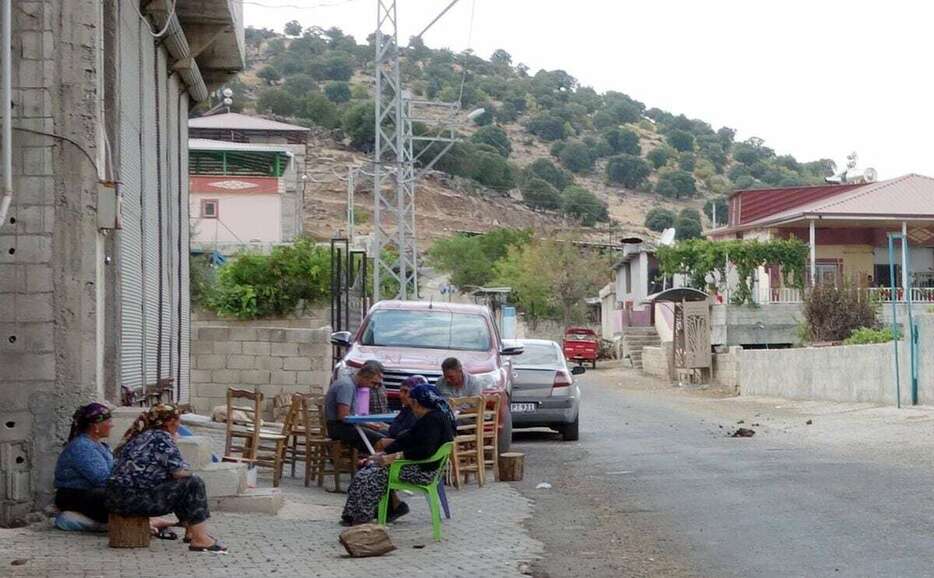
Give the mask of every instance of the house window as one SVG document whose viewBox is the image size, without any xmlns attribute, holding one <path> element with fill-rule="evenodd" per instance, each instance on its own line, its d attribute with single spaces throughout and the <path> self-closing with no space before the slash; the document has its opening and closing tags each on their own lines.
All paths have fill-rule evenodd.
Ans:
<svg viewBox="0 0 934 578">
<path fill-rule="evenodd" d="M 201 218 L 208 219 L 218 219 L 218 211 L 219 207 L 217 199 L 203 199 L 201 202 Z"/>
</svg>

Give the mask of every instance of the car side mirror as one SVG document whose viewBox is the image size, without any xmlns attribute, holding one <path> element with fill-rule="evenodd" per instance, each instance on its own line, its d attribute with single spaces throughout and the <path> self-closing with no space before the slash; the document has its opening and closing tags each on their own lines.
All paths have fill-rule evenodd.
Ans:
<svg viewBox="0 0 934 578">
<path fill-rule="evenodd" d="M 580 365 L 572 367 L 571 371 L 572 375 L 580 375 L 586 373 L 586 369 L 583 365 Z"/>
<path fill-rule="evenodd" d="M 331 334 L 330 339 L 330 344 L 343 347 L 350 347 L 352 343 L 352 334 L 347 331 L 339 331 Z"/>
<path fill-rule="evenodd" d="M 524 346 L 518 345 L 516 346 L 505 346 L 500 349 L 500 354 L 504 356 L 510 356 L 521 355 L 524 351 Z"/>
</svg>

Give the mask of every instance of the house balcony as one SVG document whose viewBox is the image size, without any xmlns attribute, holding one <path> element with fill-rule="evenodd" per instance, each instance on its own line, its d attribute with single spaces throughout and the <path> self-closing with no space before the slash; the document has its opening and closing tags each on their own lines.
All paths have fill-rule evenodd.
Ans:
<svg viewBox="0 0 934 578">
<path fill-rule="evenodd" d="M 788 304 L 803 303 L 804 290 L 791 288 L 776 288 L 760 287 L 754 292 L 755 302 L 759 304 Z M 863 298 L 871 302 L 880 303 L 906 303 L 906 297 L 904 289 L 900 287 L 893 289 L 888 287 L 853 288 Z M 910 287 L 908 296 L 912 303 L 934 304 L 934 287 Z"/>
</svg>

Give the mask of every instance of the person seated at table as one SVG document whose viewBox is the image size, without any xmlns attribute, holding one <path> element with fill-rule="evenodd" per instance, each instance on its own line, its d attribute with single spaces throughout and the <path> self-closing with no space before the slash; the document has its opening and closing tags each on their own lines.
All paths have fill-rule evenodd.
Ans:
<svg viewBox="0 0 934 578">
<path fill-rule="evenodd" d="M 464 371 L 460 359 L 451 357 L 444 360 L 442 364 L 442 376 L 437 382 L 435 386 L 441 395 L 446 398 L 476 396 L 482 395 L 483 389 L 482 384 L 472 375 Z"/>
<path fill-rule="evenodd" d="M 429 385 L 428 379 L 421 375 L 413 375 L 402 381 L 399 388 L 399 399 L 402 407 L 400 411 L 389 425 L 387 436 L 380 440 L 374 447 L 378 450 L 382 450 L 394 441 L 404 432 L 408 430 L 413 426 L 417 419 L 411 408 L 411 399 L 409 394 L 412 388 L 418 385 Z"/>
<path fill-rule="evenodd" d="M 107 406 L 99 403 L 90 403 L 78 408 L 73 415 L 68 440 L 57 460 L 54 475 L 55 505 L 62 512 L 56 519 L 56 526 L 62 529 L 85 530 L 103 530 L 108 521 L 109 513 L 106 506 L 106 483 L 111 473 L 114 460 L 110 448 L 103 440 L 107 439 L 112 428 L 111 412 Z M 85 520 L 69 514 L 75 512 L 89 519 Z"/>
<path fill-rule="evenodd" d="M 185 539 L 191 551 L 214 552 L 226 552 L 227 548 L 209 534 L 206 521 L 210 517 L 204 482 L 192 473 L 174 440 L 180 425 L 180 412 L 174 405 L 158 404 L 140 415 L 126 432 L 116 451 L 116 463 L 107 485 L 107 504 L 110 511 L 123 516 L 160 516 L 173 512 L 186 530 Z"/>
<path fill-rule="evenodd" d="M 325 417 L 327 424 L 327 431 L 330 438 L 338 440 L 361 451 L 369 451 L 355 427 L 343 421 L 348 416 L 358 414 L 355 410 L 356 391 L 358 387 L 373 388 L 382 383 L 383 369 L 381 364 L 374 360 L 369 360 L 352 375 L 340 375 L 332 382 L 325 396 Z M 372 445 L 376 443 L 385 435 L 374 430 L 380 429 L 378 425 L 366 424 L 362 430 Z"/>
<path fill-rule="evenodd" d="M 379 502 L 386 490 L 388 482 L 388 465 L 400 457 L 411 460 L 427 459 L 436 453 L 443 444 L 452 441 L 454 437 L 454 416 L 444 397 L 431 385 L 421 384 L 412 388 L 409 394 L 411 411 L 417 419 L 412 427 L 385 448 L 385 452 L 374 455 L 368 463 L 356 473 L 348 489 L 347 499 L 342 514 L 342 525 L 353 525 L 365 523 L 376 517 Z M 437 463 L 411 464 L 403 466 L 400 473 L 400 479 L 413 484 L 427 484 L 431 482 L 437 468 Z M 408 506 L 393 491 L 391 495 L 390 522 L 409 512 Z"/>
</svg>

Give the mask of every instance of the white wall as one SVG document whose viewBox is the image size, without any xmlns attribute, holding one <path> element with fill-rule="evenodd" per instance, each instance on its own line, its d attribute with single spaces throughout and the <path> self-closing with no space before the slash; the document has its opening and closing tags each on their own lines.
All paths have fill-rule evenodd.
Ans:
<svg viewBox="0 0 934 578">
<path fill-rule="evenodd" d="M 192 224 L 192 243 L 249 243 L 254 242 L 277 243 L 282 241 L 281 212 L 281 196 L 277 193 L 248 194 L 244 193 L 203 193 L 192 191 L 190 195 L 190 208 Z M 201 219 L 201 203 L 202 199 L 215 199 L 219 200 L 218 219 Z"/>
</svg>

